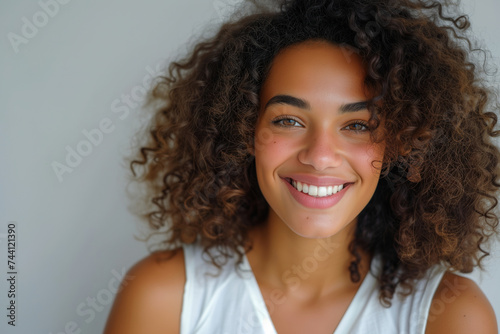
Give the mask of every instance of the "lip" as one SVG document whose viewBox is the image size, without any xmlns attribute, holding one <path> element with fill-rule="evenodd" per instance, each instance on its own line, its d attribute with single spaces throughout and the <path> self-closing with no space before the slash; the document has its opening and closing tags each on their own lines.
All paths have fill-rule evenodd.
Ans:
<svg viewBox="0 0 500 334">
<path fill-rule="evenodd" d="M 337 184 L 343 184 L 347 183 L 342 190 L 333 195 L 322 197 L 315 197 L 311 196 L 299 191 L 290 184 L 287 179 L 282 177 L 281 179 L 285 184 L 288 188 L 291 194 L 296 201 L 302 205 L 308 208 L 315 209 L 326 209 L 332 207 L 338 203 L 343 197 L 346 192 L 350 187 L 353 183 L 346 182 Z M 332 185 L 332 178 L 329 178 L 330 182 L 328 185 Z M 314 185 L 315 183 L 310 182 Z"/>
</svg>

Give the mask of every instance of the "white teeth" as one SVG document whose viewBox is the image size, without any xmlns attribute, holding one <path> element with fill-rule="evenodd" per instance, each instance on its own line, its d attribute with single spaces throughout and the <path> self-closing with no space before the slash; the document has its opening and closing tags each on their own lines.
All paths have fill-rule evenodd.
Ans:
<svg viewBox="0 0 500 334">
<path fill-rule="evenodd" d="M 318 187 L 313 185 L 311 185 L 309 186 L 309 190 L 308 194 L 312 196 L 317 196 L 318 194 Z"/>
<path fill-rule="evenodd" d="M 322 197 L 327 196 L 327 187 L 319 187 L 317 195 L 318 197 Z"/>
<path fill-rule="evenodd" d="M 314 197 L 323 197 L 330 196 L 334 194 L 343 189 L 343 185 L 327 186 L 321 186 L 309 185 L 298 181 L 292 180 L 292 184 L 297 190 Z"/>
<path fill-rule="evenodd" d="M 303 184 L 300 182 L 296 182 L 297 186 L 296 187 L 298 191 L 302 191 L 303 189 Z"/>
</svg>

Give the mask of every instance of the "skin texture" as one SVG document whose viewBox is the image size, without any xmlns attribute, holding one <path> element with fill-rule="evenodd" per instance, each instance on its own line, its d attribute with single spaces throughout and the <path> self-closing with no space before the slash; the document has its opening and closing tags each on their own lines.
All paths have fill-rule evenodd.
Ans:
<svg viewBox="0 0 500 334">
<path fill-rule="evenodd" d="M 261 110 L 256 130 L 256 143 L 254 152 L 259 185 L 270 206 L 269 214 L 265 222 L 249 231 L 254 248 L 246 254 L 265 300 L 279 300 L 268 310 L 278 333 L 333 333 L 366 274 L 370 255 L 361 251 L 360 273 L 361 281 L 352 283 L 347 267 L 352 259 L 348 246 L 354 235 L 357 216 L 373 195 L 380 173 L 373 162 L 383 159 L 384 144 L 372 144 L 368 131 L 357 123 L 368 121 L 369 113 L 365 110 L 349 113 L 339 112 L 342 104 L 363 101 L 368 97 L 362 82 L 365 74 L 361 60 L 355 57 L 346 58 L 339 47 L 325 42 L 309 41 L 285 49 L 275 59 L 261 93 Z M 134 266 L 128 274 L 134 278 L 117 294 L 104 334 L 179 333 L 183 288 L 185 281 L 183 252 L 178 250 L 168 262 L 161 260 L 167 253 L 154 253 Z M 434 297 L 426 333 L 497 333 L 495 316 L 489 302 L 475 283 L 467 279 L 447 272 Z M 328 209 L 310 209 L 295 201 L 281 177 L 290 173 L 337 177 L 353 183 L 338 203 Z M 284 94 L 300 98 L 309 104 L 308 110 L 283 103 L 266 106 L 271 97 Z M 322 257 L 314 271 L 307 272 L 300 265 L 304 259 L 312 255 Z M 318 254 L 317 250 L 320 242 L 328 244 L 333 252 Z M 269 135 L 267 145 L 259 145 L 259 135 L 264 131 Z M 289 270 L 301 280 L 290 280 Z"/>
<path fill-rule="evenodd" d="M 104 334 L 137 334 L 141 333 L 156 334 L 169 334 L 180 333 L 180 319 L 183 291 L 185 282 L 184 259 L 182 250 L 178 250 L 175 255 L 168 252 L 153 253 L 133 266 L 126 275 L 130 278 L 126 286 L 122 286 L 116 297 L 105 327 Z M 174 255 L 166 262 L 164 258 Z"/>
<path fill-rule="evenodd" d="M 455 333 L 473 333 L 498 334 L 498 326 L 493 308 L 484 294 L 475 282 L 467 278 L 447 272 L 443 278 L 435 294 L 430 310 L 425 334 Z"/>
</svg>

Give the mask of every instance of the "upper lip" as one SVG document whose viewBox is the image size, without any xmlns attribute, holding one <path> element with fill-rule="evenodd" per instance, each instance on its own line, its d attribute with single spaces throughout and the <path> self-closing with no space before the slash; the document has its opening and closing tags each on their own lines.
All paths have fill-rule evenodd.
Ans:
<svg viewBox="0 0 500 334">
<path fill-rule="evenodd" d="M 285 175 L 282 175 L 281 178 L 286 179 L 290 179 L 311 185 L 322 186 L 328 186 L 343 185 L 347 183 L 353 183 L 351 182 L 340 178 L 325 176 L 316 176 L 308 174 L 289 174 Z"/>
</svg>

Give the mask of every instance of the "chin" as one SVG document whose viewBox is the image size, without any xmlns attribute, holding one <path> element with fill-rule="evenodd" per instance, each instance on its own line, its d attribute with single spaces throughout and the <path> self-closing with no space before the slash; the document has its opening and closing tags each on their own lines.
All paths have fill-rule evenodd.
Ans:
<svg viewBox="0 0 500 334">
<path fill-rule="evenodd" d="M 323 223 L 317 221 L 311 224 L 301 224 L 298 226 L 288 226 L 294 233 L 303 238 L 316 239 L 329 238 L 339 234 L 345 234 L 349 229 L 350 223 L 342 226 L 338 225 L 334 222 L 330 221 Z"/>
</svg>

